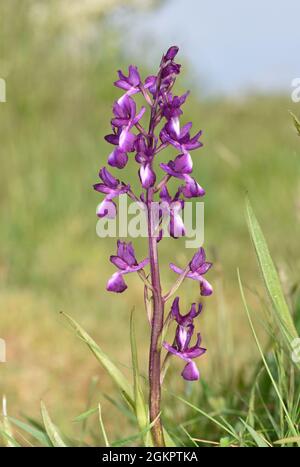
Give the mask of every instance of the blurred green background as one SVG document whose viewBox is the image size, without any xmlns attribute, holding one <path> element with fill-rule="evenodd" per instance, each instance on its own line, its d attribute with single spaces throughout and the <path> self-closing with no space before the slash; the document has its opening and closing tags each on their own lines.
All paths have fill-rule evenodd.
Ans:
<svg viewBox="0 0 300 467">
<path fill-rule="evenodd" d="M 10 413 L 17 416 L 24 413 L 37 417 L 40 398 L 46 401 L 54 419 L 64 428 L 71 429 L 73 418 L 85 409 L 89 384 L 94 374 L 99 376 L 98 389 L 102 394 L 115 394 L 110 381 L 87 350 L 72 333 L 59 313 L 62 309 L 80 322 L 108 354 L 126 370 L 130 365 L 129 330 L 129 310 L 135 305 L 142 366 L 146 375 L 148 327 L 143 306 L 142 287 L 137 277 L 128 277 L 128 290 L 120 296 L 107 293 L 104 285 L 114 269 L 107 259 L 115 249 L 115 239 L 101 239 L 96 236 L 96 206 L 101 198 L 92 189 L 100 167 L 105 164 L 110 148 L 102 139 L 108 133 L 112 102 L 121 94 L 112 84 L 118 68 L 125 69 L 134 59 L 125 54 L 122 44 L 126 39 L 126 29 L 115 28 L 108 18 L 122 2 L 114 1 L 83 2 L 19 0 L 0 0 L 1 11 L 0 46 L 0 77 L 7 81 L 7 103 L 0 103 L 0 132 L 1 152 L 0 197 L 1 220 L 0 239 L 0 335 L 7 343 L 7 363 L 0 366 L 0 395 L 6 394 Z M 300 114 L 288 95 L 253 94 L 241 97 L 213 97 L 200 99 L 197 88 L 186 105 L 184 118 L 203 130 L 204 148 L 194 154 L 196 177 L 206 189 L 205 208 L 205 249 L 216 267 L 208 274 L 216 292 L 208 301 L 200 323 L 204 344 L 209 350 L 199 363 L 203 378 L 212 388 L 229 387 L 236 380 L 247 379 L 249 366 L 257 357 L 240 300 L 235 270 L 239 267 L 253 303 L 260 301 L 260 280 L 247 230 L 244 213 L 244 199 L 247 191 L 263 228 L 289 297 L 299 277 L 300 193 L 300 147 L 287 110 Z M 169 239 L 160 243 L 161 265 L 165 291 L 171 284 L 175 276 L 168 269 L 169 260 L 184 266 L 193 253 L 180 242 Z M 124 425 L 115 422 L 119 416 L 110 403 L 104 402 L 105 422 L 112 436 L 124 436 Z M 179 54 L 179 62 L 185 65 L 176 89 L 179 94 L 190 84 L 190 65 L 184 48 Z M 175 362 L 166 383 L 180 392 L 192 390 L 179 381 L 180 362 Z M 188 283 L 180 291 L 182 305 L 187 306 L 199 298 L 197 285 Z M 143 6 L 145 14 L 158 7 L 158 2 L 126 2 L 130 12 Z M 136 63 L 144 76 L 155 71 L 157 63 L 149 71 L 147 63 Z M 140 259 L 147 246 L 143 239 L 135 242 Z M 133 162 L 127 173 L 137 181 L 137 168 Z M 181 409 L 172 407 L 173 417 L 182 418 Z M 192 391 L 201 391 L 200 385 L 194 385 Z"/>
</svg>

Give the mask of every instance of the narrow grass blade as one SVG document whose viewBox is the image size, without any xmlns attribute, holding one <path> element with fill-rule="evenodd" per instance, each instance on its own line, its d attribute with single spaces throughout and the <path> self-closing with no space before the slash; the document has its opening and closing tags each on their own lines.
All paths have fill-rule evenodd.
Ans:
<svg viewBox="0 0 300 467">
<path fill-rule="evenodd" d="M 15 417 L 9 417 L 10 422 L 12 423 L 30 435 L 44 446 L 50 447 L 53 445 L 52 444 L 49 438 L 46 433 L 26 423 L 14 418 Z"/>
<path fill-rule="evenodd" d="M 68 320 L 73 328 L 77 333 L 80 338 L 85 342 L 92 352 L 97 359 L 107 371 L 116 384 L 121 390 L 124 394 L 129 402 L 134 408 L 134 396 L 133 391 L 131 386 L 125 377 L 122 373 L 111 360 L 106 353 L 104 353 L 100 347 L 96 343 L 88 334 L 73 318 L 66 314 L 67 313 L 61 312 Z"/>
<path fill-rule="evenodd" d="M 247 430 L 250 434 L 254 440 L 258 447 L 270 447 L 269 444 L 267 444 L 266 440 L 252 427 L 245 422 L 244 420 L 240 419 L 242 423 L 243 423 Z"/>
<path fill-rule="evenodd" d="M 246 200 L 246 208 L 248 225 L 251 236 L 265 284 L 275 312 L 275 316 L 279 324 L 289 350 L 291 349 L 291 343 L 298 335 L 293 320 L 283 293 L 277 272 L 268 249 L 266 241 L 248 198 Z"/>
<path fill-rule="evenodd" d="M 129 443 L 138 439 L 143 439 L 144 435 L 151 430 L 152 426 L 156 423 L 157 419 L 160 417 L 160 413 L 153 422 L 150 423 L 145 429 L 134 435 L 121 439 L 116 441 L 111 444 L 112 447 L 118 447 L 126 445 L 130 444 Z"/>
<path fill-rule="evenodd" d="M 99 420 L 99 422 L 101 431 L 105 444 L 106 447 L 110 447 L 110 443 L 109 443 L 105 428 L 103 423 L 102 416 L 101 406 L 99 402 L 98 406 Z"/>
<path fill-rule="evenodd" d="M 10 435 L 6 432 L 3 426 L 3 424 L 4 423 L 0 422 L 0 432 L 4 441 L 4 443 L 6 447 L 21 447 L 21 445 Z"/>
<path fill-rule="evenodd" d="M 295 436 L 297 437 L 291 437 L 278 440 L 273 443 L 275 445 L 280 445 L 296 443 L 299 445 L 300 441 L 300 436 Z"/>
<path fill-rule="evenodd" d="M 198 447 L 197 443 L 196 442 L 196 441 L 184 427 L 185 426 L 180 425 L 180 428 L 185 434 L 192 443 L 194 446 Z"/>
<path fill-rule="evenodd" d="M 237 434 L 231 429 L 229 429 L 229 428 L 214 417 L 208 414 L 199 408 L 188 401 L 179 396 L 175 396 L 176 398 L 195 410 L 218 426 L 220 428 L 229 434 L 234 438 L 238 440 L 239 440 L 239 438 Z"/>
<path fill-rule="evenodd" d="M 271 381 L 280 403 L 284 412 L 291 431 L 293 435 L 297 436 L 297 432 L 293 423 L 290 416 L 277 385 L 274 379 L 271 371 L 268 365 L 262 349 L 259 340 L 255 331 L 254 327 L 245 297 L 240 275 L 238 269 L 238 281 L 240 289 L 241 296 L 251 329 L 255 340 L 264 365 L 269 376 Z"/>
<path fill-rule="evenodd" d="M 50 418 L 45 405 L 42 401 L 41 403 L 41 412 L 45 428 L 51 442 L 54 447 L 67 447 L 63 440 L 62 439 L 57 429 Z"/>
<path fill-rule="evenodd" d="M 82 413 L 81 414 L 74 418 L 74 422 L 81 422 L 87 419 L 92 415 L 98 412 L 98 407 L 94 407 L 96 408 L 91 408 L 88 410 Z"/>
<path fill-rule="evenodd" d="M 1 425 L 0 424 L 2 434 L 4 438 L 4 442 L 7 448 L 8 447 L 18 447 L 20 446 L 18 442 L 14 439 L 13 433 L 11 427 L 7 413 L 7 405 L 6 398 L 7 397 L 3 396 L 2 403 L 2 411 L 3 417 Z"/>
<path fill-rule="evenodd" d="M 290 112 L 291 115 L 293 119 L 294 125 L 299 136 L 300 136 L 300 122 L 299 120 L 293 112 Z"/>
<path fill-rule="evenodd" d="M 163 427 L 163 431 L 165 443 L 166 447 L 178 447 L 178 444 L 175 443 L 171 436 L 165 428 L 166 427 Z"/>
</svg>

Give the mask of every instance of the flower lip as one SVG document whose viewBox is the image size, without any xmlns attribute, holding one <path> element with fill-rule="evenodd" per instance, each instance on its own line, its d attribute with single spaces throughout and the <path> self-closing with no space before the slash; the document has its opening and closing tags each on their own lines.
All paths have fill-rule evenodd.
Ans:
<svg viewBox="0 0 300 467">
<path fill-rule="evenodd" d="M 127 286 L 125 282 L 121 273 L 117 272 L 115 273 L 114 273 L 108 281 L 106 287 L 107 291 L 118 293 L 121 293 L 127 289 Z"/>
<path fill-rule="evenodd" d="M 110 260 L 119 270 L 111 276 L 108 282 L 107 289 L 109 291 L 120 293 L 124 291 L 128 286 L 124 287 L 125 283 L 123 275 L 141 270 L 149 263 L 149 258 L 145 258 L 145 259 L 138 263 L 136 259 L 134 249 L 131 242 L 128 243 L 118 240 L 117 245 L 117 254 L 110 256 Z"/>
</svg>

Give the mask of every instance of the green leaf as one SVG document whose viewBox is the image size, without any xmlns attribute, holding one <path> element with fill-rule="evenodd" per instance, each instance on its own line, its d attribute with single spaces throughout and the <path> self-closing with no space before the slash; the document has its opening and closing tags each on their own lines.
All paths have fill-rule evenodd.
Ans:
<svg viewBox="0 0 300 467">
<path fill-rule="evenodd" d="M 41 412 L 45 428 L 51 442 L 54 447 L 67 447 L 63 440 L 62 439 L 56 427 L 51 420 L 46 408 L 45 404 L 41 401 Z"/>
<path fill-rule="evenodd" d="M 166 447 L 178 447 L 178 446 L 174 441 L 168 432 L 165 428 L 166 427 L 163 427 L 163 431 L 165 443 Z"/>
<path fill-rule="evenodd" d="M 160 414 L 159 414 L 154 421 L 149 424 L 148 425 L 145 429 L 134 435 L 121 439 L 116 441 L 111 444 L 112 447 L 117 447 L 126 445 L 130 442 L 139 439 L 143 438 L 146 433 L 149 432 L 160 416 Z"/>
<path fill-rule="evenodd" d="M 244 306 L 248 319 L 255 341 L 262 359 L 264 365 L 276 393 L 282 409 L 284 412 L 291 431 L 296 437 L 297 432 L 288 410 L 285 404 L 282 396 L 273 376 L 265 357 L 260 343 L 255 330 L 251 317 L 247 302 L 245 296 L 240 276 L 239 271 L 237 271 L 238 277 L 238 281 L 241 295 Z"/>
<path fill-rule="evenodd" d="M 73 328 L 81 339 L 85 342 L 92 352 L 97 359 L 107 371 L 118 387 L 119 387 L 126 397 L 126 398 L 134 409 L 134 396 L 132 388 L 128 381 L 121 372 L 111 360 L 106 353 L 104 353 L 100 347 L 96 343 L 78 323 L 71 317 L 67 313 L 61 312 L 68 320 Z"/>
<path fill-rule="evenodd" d="M 106 447 L 110 447 L 110 446 L 106 432 L 103 422 L 102 418 L 102 414 L 101 407 L 100 403 L 98 404 L 99 422 L 101 431 L 105 444 Z"/>
<path fill-rule="evenodd" d="M 287 444 L 298 443 L 299 446 L 300 440 L 300 436 L 295 436 L 297 437 L 291 437 L 278 440 L 273 443 L 276 445 L 282 445 Z"/>
<path fill-rule="evenodd" d="M 21 446 L 11 435 L 6 432 L 3 426 L 3 424 L 4 423 L 0 422 L 0 432 L 4 440 L 6 448 L 7 447 L 21 447 Z"/>
<path fill-rule="evenodd" d="M 290 112 L 291 115 L 293 119 L 294 125 L 299 136 L 300 136 L 300 122 L 299 120 L 294 113 Z"/>
<path fill-rule="evenodd" d="M 42 445 L 50 447 L 52 446 L 52 444 L 48 436 L 42 431 L 26 423 L 14 418 L 15 417 L 9 417 L 9 420 L 15 425 L 20 428 L 24 431 L 29 434 L 35 439 L 41 443 Z"/>
<path fill-rule="evenodd" d="M 269 447 L 269 446 L 265 440 L 254 428 L 247 424 L 244 420 L 240 419 L 245 426 L 248 431 L 256 443 L 258 447 Z"/>
<path fill-rule="evenodd" d="M 140 377 L 139 372 L 137 351 L 134 322 L 134 310 L 132 310 L 130 318 L 130 337 L 131 345 L 132 361 L 134 384 L 134 393 L 135 411 L 138 424 L 141 431 L 144 431 L 149 424 L 147 407 L 145 403 L 142 388 L 140 382 Z M 147 430 L 143 439 L 145 446 L 149 447 L 153 447 L 153 443 L 151 435 L 149 431 Z"/>
<path fill-rule="evenodd" d="M 269 252 L 267 244 L 259 224 L 257 220 L 249 200 L 246 198 L 246 208 L 248 225 L 251 236 L 267 290 L 272 303 L 276 318 L 278 322 L 289 350 L 291 350 L 291 343 L 298 335 L 291 315 L 283 293 L 277 272 Z"/>
<path fill-rule="evenodd" d="M 96 408 L 91 408 L 74 418 L 74 422 L 81 422 L 87 419 L 93 414 L 97 413 L 98 411 L 98 407 L 94 407 Z"/>
<path fill-rule="evenodd" d="M 3 396 L 2 401 L 2 406 L 3 418 L 0 426 L 1 428 L 1 432 L 4 438 L 4 442 L 7 448 L 8 447 L 18 447 L 20 446 L 16 440 L 14 438 L 11 427 L 8 417 L 7 412 L 7 407 L 6 398 L 7 397 Z"/>
<path fill-rule="evenodd" d="M 232 443 L 232 439 L 229 437 L 222 437 L 220 440 L 220 446 L 221 448 L 225 448 L 230 447 L 230 446 Z"/>
<path fill-rule="evenodd" d="M 183 398 L 179 396 L 174 395 L 176 399 L 177 399 L 181 401 L 198 412 L 209 420 L 213 422 L 215 424 L 220 428 L 229 434 L 234 438 L 238 440 L 239 440 L 239 438 L 237 434 L 230 428 L 229 428 L 224 424 L 223 424 L 216 418 L 200 409 L 200 408 L 194 405 L 188 401 Z"/>
</svg>

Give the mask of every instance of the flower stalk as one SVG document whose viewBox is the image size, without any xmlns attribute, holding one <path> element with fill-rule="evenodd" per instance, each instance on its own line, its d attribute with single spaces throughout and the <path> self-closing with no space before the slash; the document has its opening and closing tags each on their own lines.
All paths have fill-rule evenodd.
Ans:
<svg viewBox="0 0 300 467">
<path fill-rule="evenodd" d="M 149 356 L 149 408 L 150 422 L 156 421 L 152 428 L 152 432 L 153 440 L 156 446 L 164 446 L 164 439 L 160 415 L 161 393 L 160 375 L 161 373 L 161 337 L 164 320 L 164 304 L 162 296 L 161 287 L 159 266 L 157 240 L 153 232 L 153 228 L 152 211 L 151 207 L 153 196 L 153 189 L 149 189 L 147 195 L 148 217 L 148 234 L 149 254 L 151 275 L 151 279 L 153 290 L 153 308 L 151 326 L 151 336 Z"/>
</svg>

